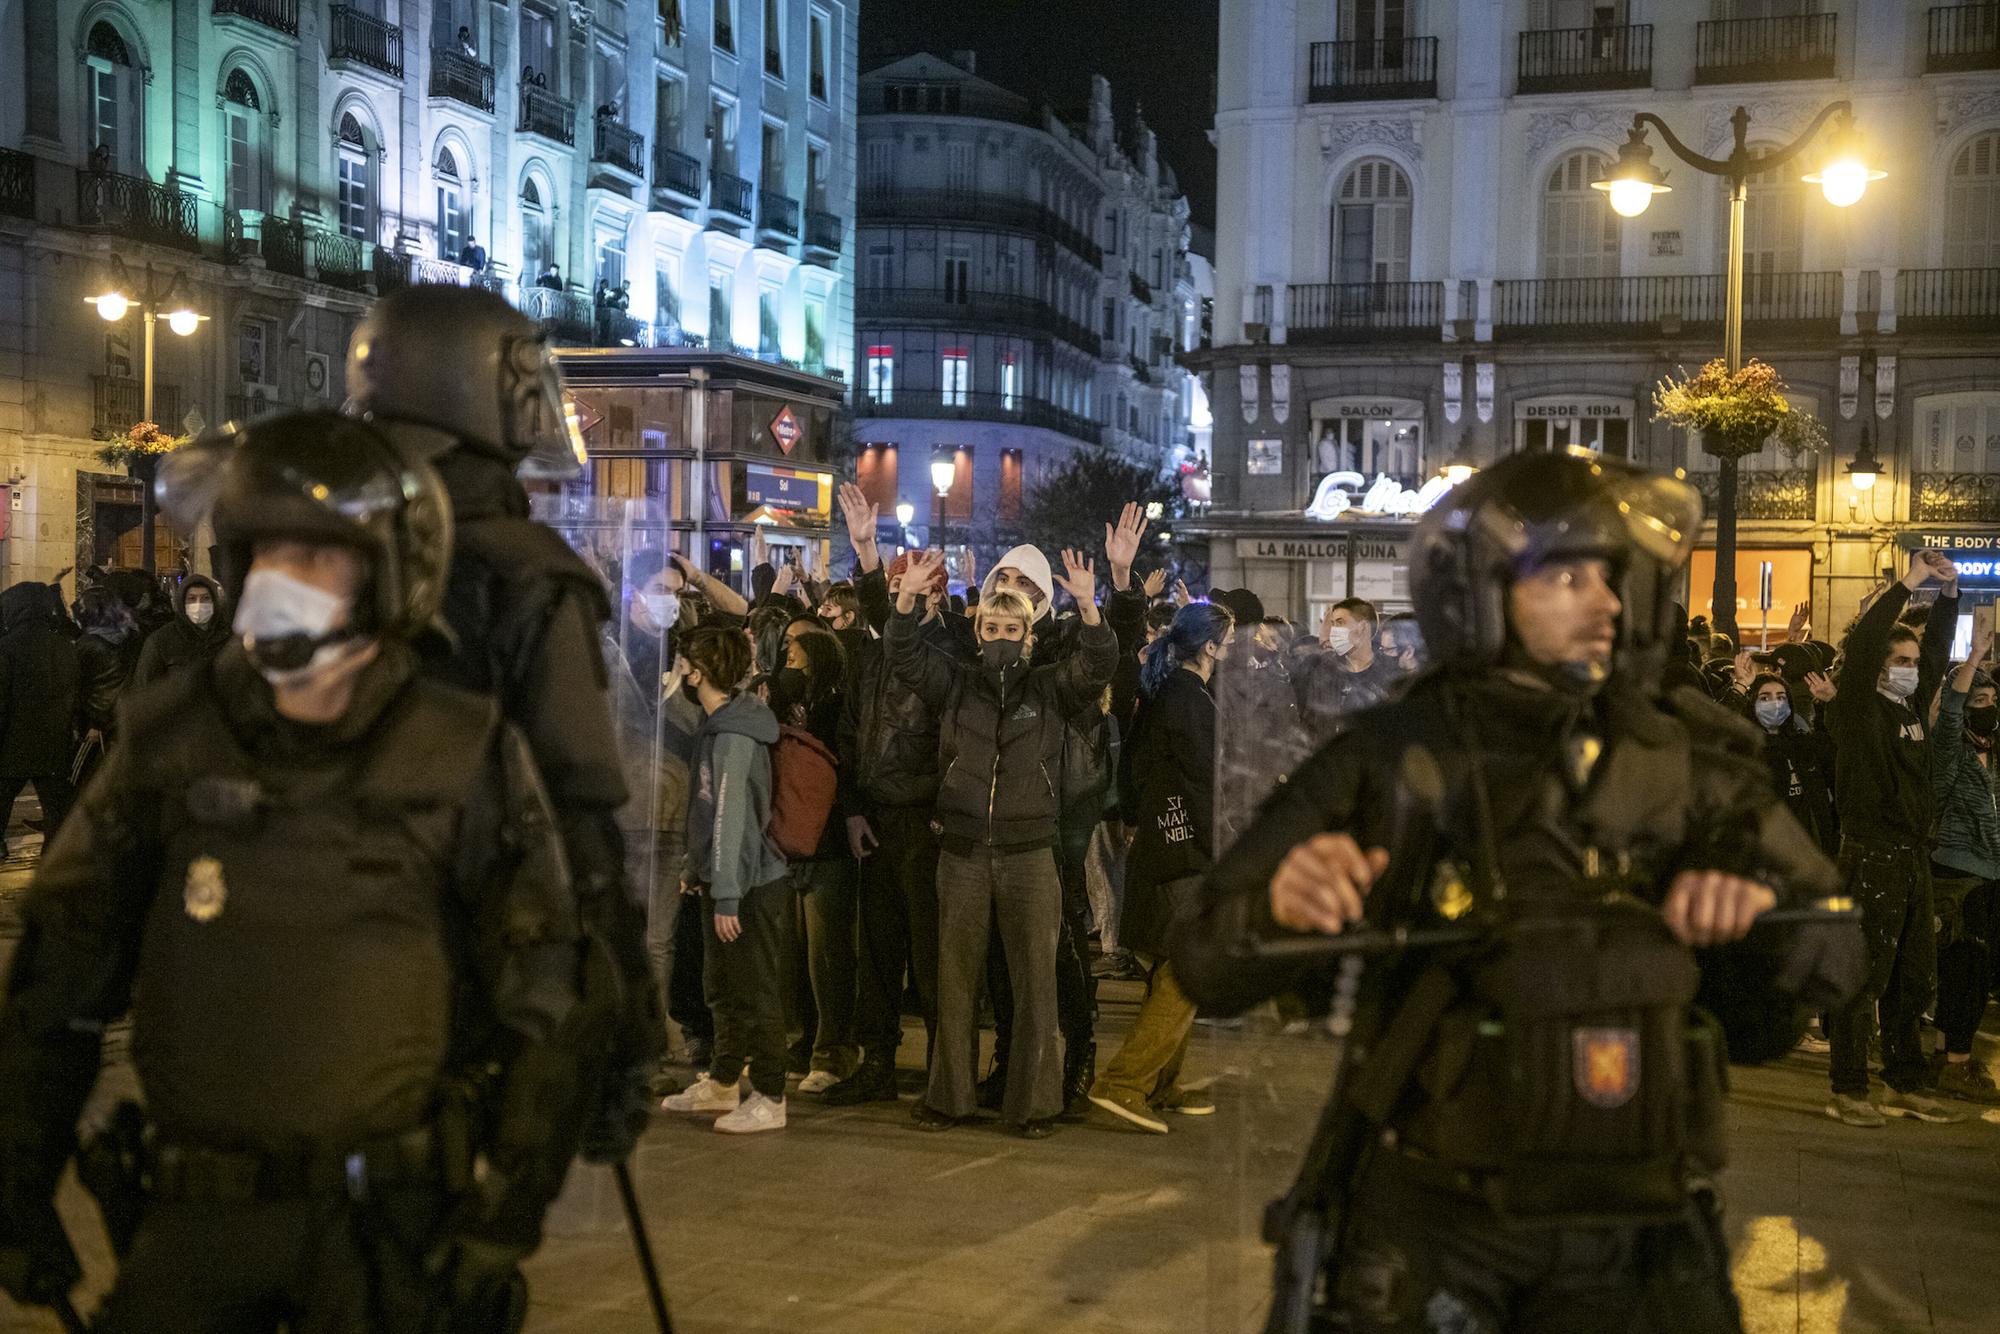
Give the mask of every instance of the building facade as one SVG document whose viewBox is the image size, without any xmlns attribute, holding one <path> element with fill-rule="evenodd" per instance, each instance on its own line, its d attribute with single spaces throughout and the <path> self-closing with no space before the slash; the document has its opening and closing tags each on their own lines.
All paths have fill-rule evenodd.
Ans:
<svg viewBox="0 0 2000 1334">
<path fill-rule="evenodd" d="M 504 293 L 569 347 L 655 347 L 663 361 L 726 359 L 730 380 L 809 377 L 814 404 L 837 398 L 852 369 L 852 221 L 857 32 L 852 0 L 391 0 L 55 0 L 1 10 L 8 73 L 0 118 L 0 457 L 9 465 L 4 581 L 50 577 L 67 566 L 137 563 L 137 483 L 94 455 L 142 416 L 145 342 L 138 310 L 107 324 L 85 301 L 112 281 L 133 290 L 147 281 L 206 319 L 185 338 L 157 327 L 152 415 L 169 433 L 289 407 L 340 404 L 347 338 L 372 298 L 413 282 L 476 284 Z M 645 472 L 596 466 L 578 489 L 613 498 L 644 491 Z M 181 538 L 163 531 L 155 548 L 163 568 L 179 555 Z"/>
<path fill-rule="evenodd" d="M 866 73 L 860 80 L 856 435 L 859 480 L 886 519 L 905 503 L 915 514 L 913 537 L 990 556 L 1018 541 L 1024 499 L 1076 449 L 1103 446 L 1161 467 L 1187 445 L 1194 390 L 1175 356 L 1189 347 L 1199 306 L 1188 258 L 1188 206 L 1143 121 L 1121 136 L 1114 124 L 1109 83 L 1095 78 L 1087 111 L 1077 126 L 978 75 L 970 52 L 948 59 L 919 53 Z"/>
<path fill-rule="evenodd" d="M 2000 5 L 1909 5 L 1900 0 L 1538 0 L 1502 5 L 1410 0 L 1223 0 L 1217 129 L 1220 174 L 1214 351 L 1205 360 L 1215 407 L 1213 508 L 1203 521 L 1217 586 L 1246 584 L 1294 615 L 1312 615 L 1348 592 L 1406 604 L 1401 558 L 1424 489 L 1447 468 L 1521 450 L 1578 445 L 1661 469 L 1684 468 L 1713 504 L 1716 466 L 1685 433 L 1651 421 L 1654 385 L 1722 354 L 1727 230 L 1727 184 L 1677 163 L 1654 130 L 1649 141 L 1672 189 L 1636 219 L 1621 219 L 1591 183 L 1607 175 L 1637 111 L 1655 112 L 1697 153 L 1726 156 L 1736 107 L 1748 109 L 1753 151 L 1789 144 L 1828 103 L 1850 100 L 1872 164 L 1889 171 L 1852 207 L 1834 208 L 1798 177 L 1821 161 L 1821 139 L 1791 166 L 1751 181 L 1746 212 L 1745 355 L 1771 362 L 1830 431 L 1830 449 L 1794 459 L 1772 447 L 1742 465 L 1738 620 L 1748 636 L 1808 598 L 1822 633 L 1840 628 L 1901 546 L 1926 533 L 1973 553 L 2000 542 Z M 1865 437 L 1884 465 L 1873 490 L 1855 490 L 1845 469 Z M 1695 556 L 1690 605 L 1708 611 L 1713 549 Z"/>
</svg>

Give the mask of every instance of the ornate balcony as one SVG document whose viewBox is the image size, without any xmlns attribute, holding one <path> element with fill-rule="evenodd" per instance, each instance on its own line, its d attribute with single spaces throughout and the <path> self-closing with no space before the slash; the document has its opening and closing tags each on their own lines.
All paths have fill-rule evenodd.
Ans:
<svg viewBox="0 0 2000 1334">
<path fill-rule="evenodd" d="M 1836 13 L 1816 14 L 1704 22 L 1697 23 L 1695 84 L 1701 84 L 1830 78 L 1834 76 L 1837 23 Z"/>
<path fill-rule="evenodd" d="M 1926 72 L 1941 72 L 2000 69 L 2000 3 L 1931 7 L 1927 16 Z"/>
<path fill-rule="evenodd" d="M 673 197 L 690 206 L 699 204 L 702 192 L 703 166 L 698 157 L 661 145 L 656 145 L 654 152 L 654 174 L 652 187 L 655 192 Z"/>
<path fill-rule="evenodd" d="M 1438 39 L 1434 37 L 1311 43 L 1309 51 L 1310 77 L 1308 100 L 1314 102 L 1435 98 Z"/>
<path fill-rule="evenodd" d="M 610 116 L 601 115 L 595 118 L 592 160 L 638 178 L 643 178 L 645 167 L 645 141 L 643 136 Z"/>
<path fill-rule="evenodd" d="M 403 72 L 402 32 L 400 27 L 350 6 L 336 4 L 329 7 L 328 61 L 352 61 L 400 79 Z"/>
<path fill-rule="evenodd" d="M 143 418 L 143 385 L 140 380 L 93 373 L 91 377 L 93 405 L 93 439 L 107 439 L 124 434 Z M 178 385 L 161 383 L 156 379 L 154 387 L 154 415 L 156 423 L 170 430 L 177 430 L 183 414 Z"/>
<path fill-rule="evenodd" d="M 710 210 L 748 223 L 751 217 L 752 183 L 746 179 L 720 169 L 712 169 Z"/>
<path fill-rule="evenodd" d="M 2000 326 L 2000 268 L 1956 268 L 1942 269 L 1902 270 L 1897 276 L 1898 328 L 1905 331 L 1990 331 Z"/>
<path fill-rule="evenodd" d="M 863 287 L 857 293 L 857 315 L 872 322 L 903 320 L 943 321 L 964 328 L 999 326 L 1047 333 L 1096 356 L 1102 346 L 1110 346 L 1109 358 L 1122 355 L 1114 344 L 1102 344 L 1098 336 L 1054 307 L 1034 296 L 936 288 L 926 289 Z"/>
<path fill-rule="evenodd" d="M 840 215 L 823 210 L 807 209 L 805 217 L 805 245 L 807 249 L 837 256 L 842 251 L 844 239 L 844 221 Z"/>
<path fill-rule="evenodd" d="M 799 237 L 799 202 L 777 191 L 765 190 L 759 192 L 759 231 L 782 240 L 793 241 Z"/>
<path fill-rule="evenodd" d="M 1947 474 L 1918 472 L 1912 476 L 1912 521 L 1920 523 L 2000 523 L 2000 473 L 1965 473 Z"/>
<path fill-rule="evenodd" d="M 536 321 L 552 336 L 580 344 L 590 344 L 596 333 L 596 314 L 591 297 L 581 292 L 532 286 L 523 290 L 521 305 L 523 312 Z"/>
<path fill-rule="evenodd" d="M 306 276 L 306 235 L 303 226 L 298 222 L 266 214 L 262 221 L 260 235 L 261 253 L 266 266 L 270 271 L 302 278 Z"/>
<path fill-rule="evenodd" d="M 494 110 L 494 72 L 492 66 L 466 56 L 455 50 L 434 46 L 431 51 L 431 68 L 428 94 L 434 98 L 444 98 L 489 113 Z"/>
<path fill-rule="evenodd" d="M 113 172 L 85 172 L 78 174 L 78 222 L 81 227 L 112 232 L 132 239 L 192 250 L 200 248 L 195 198 L 142 179 Z"/>
<path fill-rule="evenodd" d="M 298 0 L 214 0 L 212 12 L 215 17 L 233 17 L 245 19 L 274 31 L 296 37 L 298 30 Z"/>
<path fill-rule="evenodd" d="M 1814 468 L 1806 466 L 1797 468 L 1771 469 L 1738 468 L 1736 513 L 1739 520 L 1812 521 L 1816 518 L 1817 478 Z M 1704 515 L 1712 518 L 1718 508 L 1719 472 L 1712 468 L 1698 468 L 1687 472 L 1688 481 L 1703 497 Z"/>
<path fill-rule="evenodd" d="M 858 202 L 863 217 L 923 221 L 974 221 L 983 225 L 1010 227 L 1049 236 L 1096 267 L 1103 265 L 1102 247 L 1082 231 L 1042 205 L 1017 198 L 953 192 L 891 190 L 865 193 Z"/>
<path fill-rule="evenodd" d="M 571 147 L 574 143 L 574 104 L 549 92 L 543 87 L 524 85 L 521 89 L 520 113 L 517 125 L 518 131 L 537 135 L 556 144 Z"/>
<path fill-rule="evenodd" d="M 1517 58 L 1517 92 L 1521 94 L 1585 91 L 1649 87 L 1652 73 L 1652 25 L 1608 25 L 1588 28 L 1530 31 L 1520 33 Z"/>
<path fill-rule="evenodd" d="M 1724 274 L 1649 277 L 1504 280 L 1495 284 L 1493 322 L 1498 338 L 1525 336 L 1553 339 L 1649 336 L 1658 333 L 1674 334 L 1691 327 L 1720 327 L 1726 314 L 1727 286 Z M 1744 312 L 1745 325 L 1763 322 L 1783 324 L 1795 331 L 1830 333 L 1838 330 L 1842 301 L 1841 274 L 1830 272 L 1749 274 L 1745 277 Z"/>
<path fill-rule="evenodd" d="M 1379 283 L 1291 284 L 1287 296 L 1287 339 L 1301 343 L 1365 342 L 1388 339 L 1418 341 L 1440 340 L 1443 315 L 1443 284 L 1439 282 L 1391 282 Z"/>
<path fill-rule="evenodd" d="M 854 409 L 858 418 L 987 421 L 1045 428 L 1094 445 L 1102 442 L 1103 426 L 1046 402 L 1021 396 L 928 389 L 907 390 L 898 388 L 887 402 L 862 395 Z"/>
<path fill-rule="evenodd" d="M 320 282 L 351 291 L 363 291 L 368 277 L 368 244 L 361 239 L 335 233 L 320 231 L 312 234 L 311 245 L 315 269 Z"/>
</svg>

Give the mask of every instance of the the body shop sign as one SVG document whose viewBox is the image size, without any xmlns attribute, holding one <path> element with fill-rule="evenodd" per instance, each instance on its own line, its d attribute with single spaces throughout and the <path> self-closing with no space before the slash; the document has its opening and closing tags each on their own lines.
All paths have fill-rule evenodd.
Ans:
<svg viewBox="0 0 2000 1334">
<path fill-rule="evenodd" d="M 1335 471 L 1322 478 L 1311 503 L 1304 512 L 1307 517 L 1325 521 L 1335 520 L 1345 514 L 1414 518 L 1430 509 L 1454 484 L 1443 476 L 1434 477 L 1416 490 L 1409 489 L 1388 475 L 1378 475 L 1371 484 L 1360 472 Z"/>
<path fill-rule="evenodd" d="M 2000 534 L 1985 532 L 1962 534 L 1926 533 L 1920 531 L 1902 534 L 1897 540 L 1899 546 L 1906 550 L 1934 549 L 1943 552 L 1956 566 L 1962 583 L 1984 587 L 2000 586 Z"/>
</svg>

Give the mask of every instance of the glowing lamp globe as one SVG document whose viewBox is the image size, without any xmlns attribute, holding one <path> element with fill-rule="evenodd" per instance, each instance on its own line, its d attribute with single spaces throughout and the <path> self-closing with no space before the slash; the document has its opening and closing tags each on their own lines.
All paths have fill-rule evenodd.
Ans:
<svg viewBox="0 0 2000 1334">
<path fill-rule="evenodd" d="M 192 335 L 197 329 L 201 320 L 200 315 L 191 309 L 181 308 L 170 312 L 167 318 L 169 328 L 177 336 L 186 337 Z"/>
<path fill-rule="evenodd" d="M 115 322 L 122 319 L 129 312 L 130 300 L 121 293 L 114 290 L 95 297 L 92 302 L 101 318 L 109 322 Z"/>
</svg>

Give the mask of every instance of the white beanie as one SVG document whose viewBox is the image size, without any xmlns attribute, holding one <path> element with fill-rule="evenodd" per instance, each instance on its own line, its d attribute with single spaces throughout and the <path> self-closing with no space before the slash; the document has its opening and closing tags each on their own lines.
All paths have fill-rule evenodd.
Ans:
<svg viewBox="0 0 2000 1334">
<path fill-rule="evenodd" d="M 1024 544 L 1011 549 L 1000 558 L 989 571 L 981 585 L 982 601 L 993 594 L 998 570 L 1011 567 L 1041 590 L 1043 597 L 1038 609 L 1037 620 L 1051 617 L 1054 605 L 1054 585 L 1050 564 L 1045 555 L 1032 545 Z"/>
</svg>

